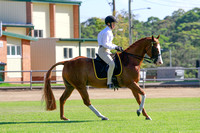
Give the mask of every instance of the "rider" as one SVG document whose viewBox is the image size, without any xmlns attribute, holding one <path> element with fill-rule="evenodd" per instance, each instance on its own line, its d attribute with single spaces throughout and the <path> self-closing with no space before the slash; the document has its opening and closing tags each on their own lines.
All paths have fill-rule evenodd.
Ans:
<svg viewBox="0 0 200 133">
<path fill-rule="evenodd" d="M 112 16 L 107 16 L 105 19 L 105 23 L 107 26 L 106 28 L 101 31 L 98 35 L 98 42 L 99 48 L 98 53 L 101 59 L 109 65 L 109 68 L 107 74 L 107 87 L 110 88 L 114 88 L 114 86 L 112 82 L 112 77 L 115 66 L 115 64 L 111 56 L 110 57 L 111 52 L 110 54 L 110 49 L 114 49 L 118 51 L 123 51 L 122 47 L 116 45 L 112 43 L 113 38 L 113 34 L 112 31 L 115 27 L 115 23 L 117 22 L 115 18 Z"/>
</svg>

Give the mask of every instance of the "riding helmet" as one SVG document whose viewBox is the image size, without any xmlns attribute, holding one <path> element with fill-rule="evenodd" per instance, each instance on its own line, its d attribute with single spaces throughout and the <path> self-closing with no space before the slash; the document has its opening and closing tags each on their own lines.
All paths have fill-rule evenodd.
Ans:
<svg viewBox="0 0 200 133">
<path fill-rule="evenodd" d="M 105 23 L 107 26 L 108 23 L 117 22 L 117 21 L 114 16 L 107 16 L 105 19 Z"/>
</svg>

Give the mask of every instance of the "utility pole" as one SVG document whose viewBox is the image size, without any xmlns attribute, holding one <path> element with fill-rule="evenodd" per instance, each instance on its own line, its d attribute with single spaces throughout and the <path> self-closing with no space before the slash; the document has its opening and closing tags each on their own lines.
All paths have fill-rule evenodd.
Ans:
<svg viewBox="0 0 200 133">
<path fill-rule="evenodd" d="M 170 56 L 170 67 L 172 67 L 172 62 L 171 53 L 171 49 L 169 50 Z"/>
<path fill-rule="evenodd" d="M 113 0 L 113 4 L 112 2 L 113 6 L 113 15 L 115 18 L 116 13 L 115 4 L 115 0 Z"/>
<path fill-rule="evenodd" d="M 133 0 L 129 0 L 128 9 L 129 7 L 129 45 L 133 44 L 132 43 L 132 29 L 131 31 L 132 26 L 131 19 L 132 21 L 131 16 L 131 1 Z"/>
<path fill-rule="evenodd" d="M 115 18 L 116 13 L 115 4 L 115 0 L 112 0 L 112 2 L 108 2 L 108 3 L 112 10 L 112 14 Z M 107 0 L 107 1 L 108 1 L 109 0 Z"/>
<path fill-rule="evenodd" d="M 2 25 L 2 21 L 0 21 L 0 38 L 2 36 L 3 32 L 2 33 L 3 28 Z"/>
</svg>

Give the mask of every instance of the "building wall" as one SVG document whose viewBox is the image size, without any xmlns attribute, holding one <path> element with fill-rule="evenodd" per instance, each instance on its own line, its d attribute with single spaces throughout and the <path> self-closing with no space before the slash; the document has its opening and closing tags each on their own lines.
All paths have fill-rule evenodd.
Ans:
<svg viewBox="0 0 200 133">
<path fill-rule="evenodd" d="M 50 14 L 49 18 L 50 16 L 50 37 L 54 38 L 55 36 L 55 7 L 56 7 L 54 3 L 50 3 L 49 6 L 50 12 L 49 10 Z"/>
<path fill-rule="evenodd" d="M 78 56 L 79 56 L 79 43 L 77 40 L 76 42 L 72 41 L 60 41 L 56 42 L 56 62 L 65 61 L 63 60 L 68 60 L 72 59 L 72 58 L 69 58 L 65 59 L 64 56 L 64 48 L 72 48 L 73 50 L 73 57 L 74 58 Z M 89 48 L 95 48 L 95 50 L 96 54 L 98 50 L 98 46 L 97 42 L 89 42 L 85 41 L 87 42 L 81 43 L 81 56 L 83 56 L 87 57 L 87 53 L 86 49 Z M 57 65 L 56 70 L 62 70 L 63 68 L 63 66 L 61 65 L 59 66 L 58 67 Z M 61 72 L 60 75 L 58 72 L 57 76 L 61 76 Z"/>
<path fill-rule="evenodd" d="M 73 17 L 73 5 L 61 4 L 56 4 L 56 8 L 55 19 L 56 17 L 55 24 L 55 33 L 57 38 L 74 38 L 74 34 Z"/>
<path fill-rule="evenodd" d="M 26 35 L 26 28 L 12 27 L 7 27 L 7 32 L 10 32 L 23 35 Z"/>
<path fill-rule="evenodd" d="M 55 46 L 57 39 L 53 39 L 47 38 L 49 39 L 41 39 L 36 42 L 32 42 L 31 45 L 31 69 L 34 70 L 46 70 L 50 69 L 50 67 L 56 63 L 55 48 Z M 35 77 L 39 77 L 44 76 L 44 73 L 38 72 L 33 73 L 34 78 Z"/>
<path fill-rule="evenodd" d="M 31 64 L 30 49 L 30 40 L 26 40 L 22 39 L 21 42 L 21 47 L 22 51 L 21 49 L 22 53 L 21 51 L 22 55 L 22 60 L 21 62 L 22 66 L 22 70 L 25 71 L 30 71 L 31 69 Z M 30 81 L 30 73 L 28 72 L 22 72 L 22 81 Z"/>
<path fill-rule="evenodd" d="M 90 48 L 95 48 L 95 53 L 98 53 L 98 43 L 96 42 L 89 42 L 85 41 L 87 42 L 81 43 L 81 56 L 83 56 L 87 57 L 87 50 L 85 49 Z"/>
<path fill-rule="evenodd" d="M 25 2 L 21 2 L 7 1 L 0 1 L 0 20 L 5 23 L 21 23 L 25 24 L 26 22 L 26 4 Z"/>
<path fill-rule="evenodd" d="M 35 26 L 34 29 L 37 30 L 43 30 L 43 37 L 46 38 L 50 37 L 50 25 L 49 10 L 49 3 L 33 3 L 33 18 L 32 16 L 33 25 Z"/>
<path fill-rule="evenodd" d="M 58 39 L 54 38 L 48 38 L 46 39 L 39 39 L 39 41 L 31 43 L 31 69 L 34 70 L 49 70 L 51 66 L 58 62 L 62 61 L 69 60 L 78 56 L 79 56 L 79 41 L 59 41 Z M 97 42 L 89 42 L 85 41 L 87 42 L 81 43 L 81 56 L 87 56 L 87 52 L 86 49 L 89 48 L 95 48 L 95 52 L 96 54 L 98 50 L 98 46 Z M 47 73 L 45 72 L 34 72 L 33 75 L 33 79 L 38 80 L 42 80 L 43 76 Z M 64 58 L 64 48 L 72 48 L 72 58 Z M 62 70 L 61 72 L 53 73 L 52 74 L 52 75 L 54 79 L 56 75 L 57 80 L 62 80 Z M 63 65 L 58 65 L 55 70 L 61 70 L 63 69 Z"/>
<path fill-rule="evenodd" d="M 79 5 L 63 4 L 46 3 L 34 2 L 26 2 L 4 1 L 0 1 L 0 20 L 3 20 L 4 23 L 8 23 L 33 24 L 35 30 L 43 30 L 43 38 L 36 42 L 32 42 L 30 47 L 30 41 L 24 40 L 19 39 L 11 37 L 1 37 L 0 41 L 2 40 L 5 47 L 0 49 L 0 55 L 4 55 L 6 57 L 0 59 L 0 61 L 7 63 L 6 68 L 7 71 L 35 70 L 48 70 L 51 66 L 57 62 L 65 60 L 70 60 L 64 58 L 64 48 L 73 48 L 73 58 L 79 56 L 79 42 L 70 41 L 62 42 L 55 38 L 79 38 Z M 7 45 L 20 45 L 22 54 L 21 56 L 7 56 Z M 7 78 L 17 79 L 14 81 L 29 80 L 30 78 L 29 73 L 23 73 L 8 73 Z M 7 27 L 7 31 L 18 34 L 27 35 L 28 31 L 28 28 L 12 27 Z M 85 48 L 81 48 L 81 54 L 87 56 L 86 49 L 90 43 L 82 43 Z M 38 72 L 40 73 L 33 73 L 33 76 L 44 76 L 44 73 Z M 63 66 L 56 67 L 57 70 L 62 70 Z M 50 15 L 53 11 L 55 15 Z M 52 30 L 51 25 L 55 25 Z M 54 39 L 48 37 L 55 37 Z M 53 72 L 53 76 L 55 75 Z M 61 75 L 61 73 L 58 74 Z"/>
<path fill-rule="evenodd" d="M 74 26 L 73 24 L 74 28 L 74 38 L 79 38 L 80 37 L 79 32 L 79 5 L 73 5 L 73 20 Z"/>
<path fill-rule="evenodd" d="M 79 56 L 79 42 L 77 41 L 78 42 L 70 41 L 59 41 L 57 42 L 56 43 L 56 62 L 62 61 L 65 60 L 70 60 L 71 58 L 68 58 L 70 59 L 65 59 L 64 56 L 64 48 L 72 48 L 73 50 L 73 57 L 71 57 L 74 58 L 78 56 Z"/>
<path fill-rule="evenodd" d="M 79 42 L 75 42 L 71 41 L 72 42 L 68 41 L 59 41 L 57 42 L 56 43 L 56 62 L 64 61 L 65 60 L 69 60 L 78 56 L 79 56 Z M 64 48 L 72 48 L 73 52 L 71 53 L 73 53 L 73 57 L 71 58 L 65 59 L 64 56 Z M 62 70 L 63 68 L 63 66 L 61 65 L 59 66 L 58 67 L 57 65 L 56 70 Z M 58 74 L 57 75 L 57 76 L 61 76 L 61 73 L 60 73 Z"/>
<path fill-rule="evenodd" d="M 0 61 L 7 64 L 7 40 L 6 36 L 1 36 L 0 39 L 0 46 L 1 44 L 0 51 Z M 7 70 L 7 66 L 6 64 L 4 69 Z"/>
<path fill-rule="evenodd" d="M 26 2 L 26 23 L 28 24 L 32 24 L 33 22 L 32 23 L 33 17 L 32 19 L 33 13 L 33 6 L 32 2 Z M 33 35 L 33 30 L 28 28 L 26 28 L 26 35 L 34 36 Z"/>
<path fill-rule="evenodd" d="M 22 69 L 22 65 L 21 65 L 22 63 L 21 56 L 7 56 L 7 71 L 21 71 Z M 16 46 L 21 46 L 21 39 L 19 39 L 11 37 L 7 37 L 7 46 L 14 46 L 18 45 Z M 15 73 L 17 72 L 10 72 L 8 73 L 7 74 L 8 78 L 21 78 L 22 76 L 23 75 L 19 72 Z"/>
</svg>

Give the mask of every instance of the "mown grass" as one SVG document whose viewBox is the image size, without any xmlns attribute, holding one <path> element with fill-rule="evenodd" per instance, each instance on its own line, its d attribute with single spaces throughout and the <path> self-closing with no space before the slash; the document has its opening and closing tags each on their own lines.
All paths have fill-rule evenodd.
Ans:
<svg viewBox="0 0 200 133">
<path fill-rule="evenodd" d="M 146 121 L 143 116 L 137 117 L 136 113 L 136 109 L 139 109 L 135 99 L 113 99 L 91 100 L 93 104 L 103 115 L 107 116 L 111 120 L 107 121 L 102 121 L 98 118 L 83 104 L 82 100 L 70 100 L 66 102 L 65 107 L 65 116 L 71 119 L 71 121 L 61 121 L 59 118 L 59 109 L 50 112 L 45 111 L 42 103 L 37 101 L 38 102 L 0 102 L 0 133 L 9 132 L 65 132 L 80 133 L 78 132 L 87 133 L 115 133 L 119 132 L 126 133 L 139 132 L 137 133 L 150 132 L 187 132 L 191 133 L 200 132 L 200 98 L 155 98 L 153 99 L 147 99 L 145 106 L 148 113 L 153 120 L 151 121 Z"/>
</svg>

